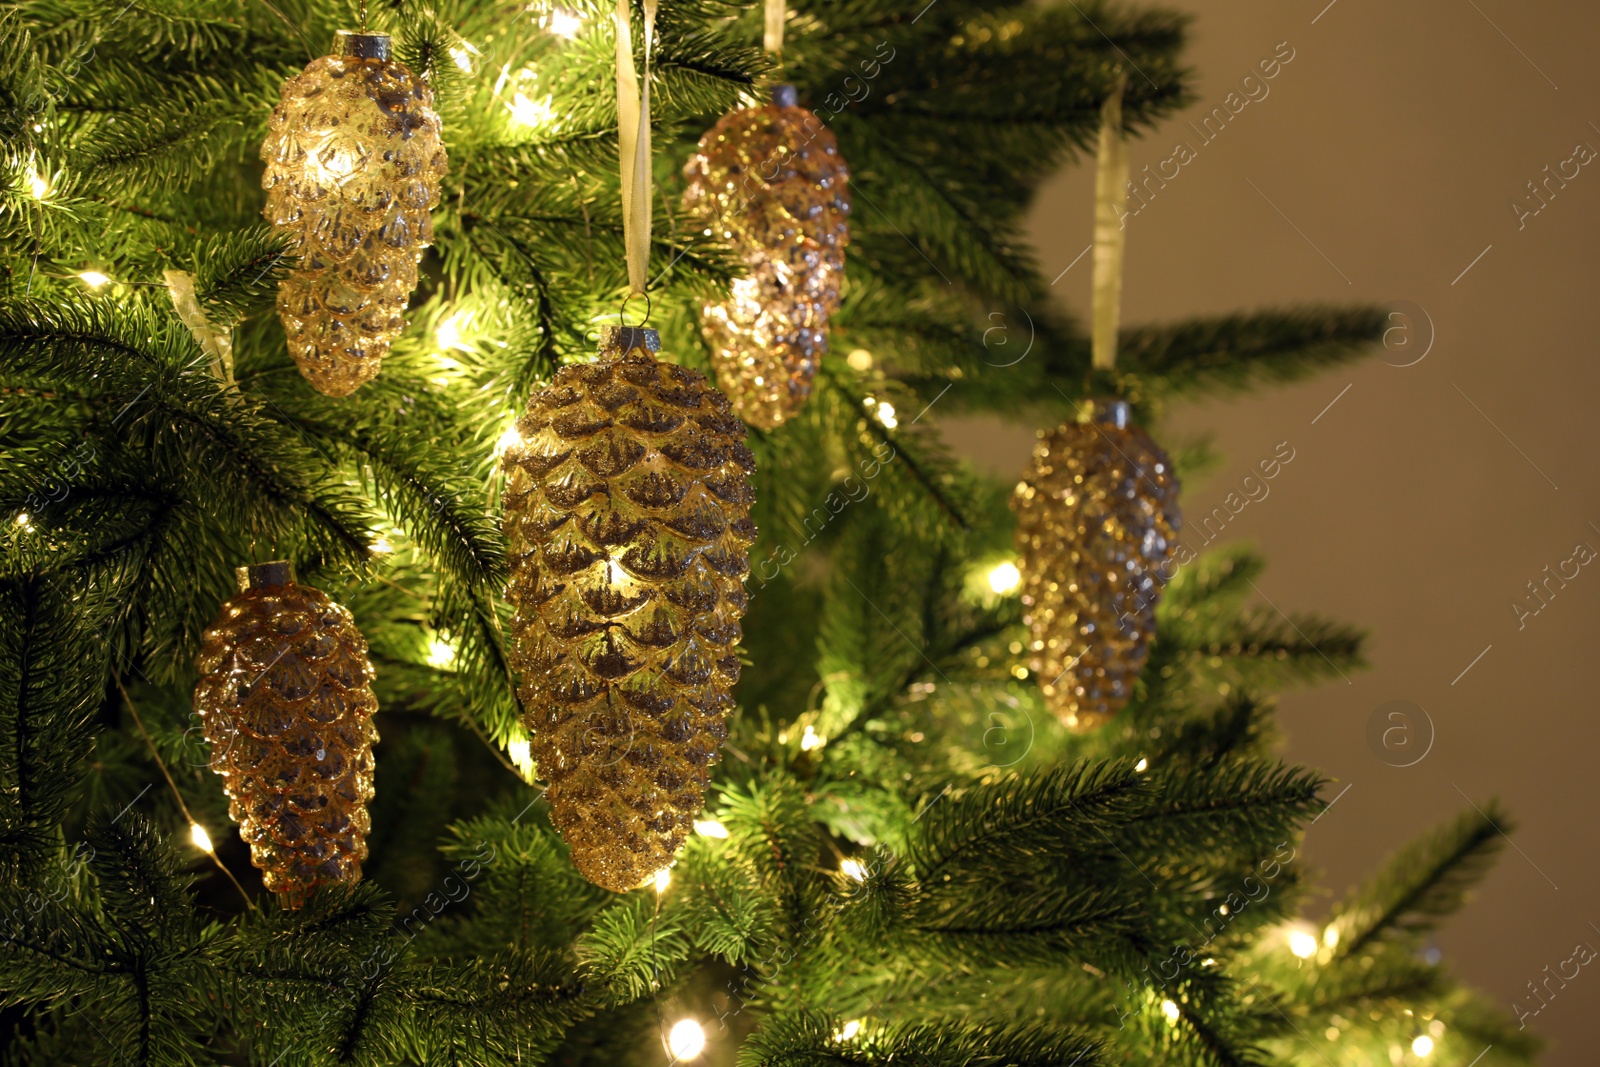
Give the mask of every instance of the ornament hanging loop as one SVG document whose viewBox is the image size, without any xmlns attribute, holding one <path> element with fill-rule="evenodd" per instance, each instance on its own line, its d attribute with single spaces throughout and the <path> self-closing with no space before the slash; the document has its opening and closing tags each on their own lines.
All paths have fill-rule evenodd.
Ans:
<svg viewBox="0 0 1600 1067">
<path fill-rule="evenodd" d="M 621 189 L 625 255 L 630 287 L 635 294 L 643 294 L 647 288 L 652 198 L 650 92 L 652 54 L 658 0 L 642 0 L 644 15 L 642 76 L 634 66 L 630 0 L 617 0 L 614 18 L 616 38 L 616 79 Z"/>
<path fill-rule="evenodd" d="M 1095 194 L 1094 241 L 1092 296 L 1092 367 L 1097 370 L 1111 370 L 1115 367 L 1126 238 L 1126 215 L 1128 160 L 1123 128 L 1122 101 L 1127 82 L 1127 71 L 1121 71 L 1101 109 Z"/>
<path fill-rule="evenodd" d="M 782 67 L 782 57 L 786 15 L 786 0 L 765 0 L 763 45 L 765 50 L 773 54 L 777 59 L 780 71 Z"/>
<path fill-rule="evenodd" d="M 645 302 L 645 310 L 643 319 L 634 326 L 641 327 L 647 325 L 650 320 L 652 309 L 652 303 L 648 292 L 637 291 L 630 292 L 624 296 L 619 307 L 618 320 L 619 326 L 627 327 L 626 318 L 627 307 L 631 300 L 637 297 L 642 297 Z"/>
</svg>

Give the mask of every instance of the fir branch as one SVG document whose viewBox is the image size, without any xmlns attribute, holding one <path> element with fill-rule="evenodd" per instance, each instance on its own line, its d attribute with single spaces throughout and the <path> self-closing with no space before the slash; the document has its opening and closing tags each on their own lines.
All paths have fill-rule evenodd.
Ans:
<svg viewBox="0 0 1600 1067">
<path fill-rule="evenodd" d="M 688 954 L 688 941 L 672 920 L 655 914 L 656 902 L 640 894 L 623 899 L 600 914 L 591 927 L 577 942 L 577 957 L 585 975 L 600 987 L 602 1000 L 611 1004 L 620 1004 L 648 995 L 664 986 Z"/>
<path fill-rule="evenodd" d="M 236 529 L 285 537 L 298 527 L 310 550 L 341 562 L 359 563 L 368 558 L 370 539 L 361 520 L 364 506 L 307 455 L 300 442 L 210 377 L 202 355 L 176 320 L 140 306 L 119 321 L 92 305 L 66 304 L 53 308 L 24 303 L 0 313 L 0 372 L 10 380 L 52 381 L 132 397 L 115 420 L 116 437 L 103 443 L 107 451 L 121 451 L 129 439 L 143 444 L 158 478 L 203 498 L 213 520 Z"/>
<path fill-rule="evenodd" d="M 942 478 L 937 477 L 927 468 L 944 458 L 936 456 L 918 459 L 917 446 L 927 447 L 930 442 L 917 440 L 909 433 L 895 435 L 878 418 L 868 417 L 864 420 L 866 432 L 891 447 L 894 461 L 903 465 L 917 484 L 921 486 L 938 509 L 955 527 L 964 531 L 970 529 L 970 523 L 961 510 L 946 492 L 950 478 L 947 471 Z M 845 400 L 845 410 L 853 414 L 865 410 L 865 397 L 859 394 L 842 378 L 835 374 L 827 374 L 824 383 Z"/>
<path fill-rule="evenodd" d="M 151 826 L 139 816 L 131 814 L 124 820 L 103 820 L 93 827 L 88 839 L 96 851 L 89 864 L 98 882 L 101 903 L 109 919 L 116 922 L 123 935 L 147 952 L 191 942 L 199 932 L 191 909 L 186 906 L 189 877 L 174 852 L 160 840 Z"/>
<path fill-rule="evenodd" d="M 327 966 L 328 960 L 321 958 L 325 953 L 341 954 L 353 945 L 365 947 L 379 943 L 393 922 L 394 907 L 373 883 L 359 883 L 352 885 L 332 884 L 311 895 L 301 908 L 291 909 L 274 903 L 241 918 L 240 935 L 234 944 L 241 958 L 269 967 L 282 976 L 302 975 L 315 981 L 317 970 Z"/>
<path fill-rule="evenodd" d="M 334 1062 L 391 1062 L 378 1054 L 386 1048 L 397 1054 L 404 991 L 415 987 L 416 974 L 407 970 L 407 945 L 392 933 L 393 904 L 374 883 L 325 886 L 314 893 L 301 909 L 292 911 L 268 899 L 260 910 L 235 919 L 234 935 L 220 946 L 219 973 L 234 1016 L 236 1033 L 264 1061 L 307 1065 Z"/>
<path fill-rule="evenodd" d="M 1190 767 L 1151 768 L 1157 801 L 1129 818 L 1120 840 L 1141 848 L 1167 849 L 1180 848 L 1186 851 L 1258 854 L 1271 850 L 1272 843 L 1290 835 L 1295 825 L 1315 808 L 1322 779 L 1310 770 L 1263 761 L 1235 759 L 1202 772 Z"/>
<path fill-rule="evenodd" d="M 1160 739 L 1151 758 L 1158 766 L 1174 761 L 1209 769 L 1234 757 L 1256 754 L 1272 736 L 1269 716 L 1273 708 L 1270 703 L 1261 701 L 1242 690 L 1232 694 L 1206 716 L 1185 722 Z"/>
<path fill-rule="evenodd" d="M 375 499 L 383 500 L 391 519 L 418 542 L 447 576 L 475 595 L 503 587 L 506 575 L 505 546 L 494 524 L 488 518 L 488 503 L 476 487 L 444 469 L 435 461 L 433 443 L 414 427 L 407 431 L 367 421 L 334 420 L 332 409 L 323 418 L 286 416 L 284 420 L 312 437 L 334 445 L 354 455 Z"/>
<path fill-rule="evenodd" d="M 937 884 L 928 886 L 911 925 L 933 944 L 917 947 L 950 957 L 965 965 L 1015 967 L 1080 960 L 1118 940 L 1136 936 L 1143 916 L 1139 905 L 1122 886 L 1106 889 L 1070 889 L 1059 885 L 1025 889 L 994 881 L 982 891 L 960 896 Z"/>
<path fill-rule="evenodd" d="M 0 582 L 0 797 L 4 798 L 0 823 L 0 869 L 13 884 L 41 873 L 46 852 L 56 844 L 56 825 L 65 814 L 71 791 L 93 746 L 90 719 L 101 697 L 108 649 L 96 636 L 101 621 L 91 609 L 96 601 L 84 591 L 35 574 Z"/>
<path fill-rule="evenodd" d="M 453 825 L 440 850 L 473 884 L 474 907 L 470 918 L 443 917 L 437 927 L 445 941 L 440 951 L 491 954 L 509 946 L 528 955 L 569 945 L 576 931 L 582 929 L 615 897 L 587 882 L 572 866 L 566 848 L 553 831 L 492 814 Z"/>
<path fill-rule="evenodd" d="M 1545 1041 L 1522 1023 L 1488 1002 L 1486 997 L 1457 990 L 1446 1002 L 1446 1008 L 1439 1013 L 1447 1027 L 1447 1040 L 1453 1038 L 1464 1051 L 1470 1048 L 1472 1056 L 1478 1054 L 1476 1050 L 1493 1047 L 1502 1059 L 1522 1063 L 1534 1063 L 1545 1046 Z"/>
<path fill-rule="evenodd" d="M 841 151 L 858 171 L 851 193 L 861 204 L 856 213 L 853 250 L 871 262 L 895 263 L 893 274 L 949 283 L 956 276 L 987 300 L 1022 306 L 1036 301 L 1038 283 L 1028 254 L 1016 246 L 1006 218 L 980 214 L 977 205 L 962 202 L 949 188 L 933 182 L 924 154 L 905 151 L 890 140 L 879 138 L 855 116 L 844 114 L 833 120 L 842 143 Z M 907 245 L 915 256 L 903 254 Z"/>
<path fill-rule="evenodd" d="M 1169 617 L 1159 639 L 1170 644 L 1172 654 L 1187 661 L 1194 673 L 1248 683 L 1287 678 L 1312 681 L 1334 676 L 1347 680 L 1347 672 L 1366 666 L 1363 651 L 1365 635 L 1361 630 L 1315 616 L 1296 613 L 1285 617 L 1272 608 L 1246 611 L 1241 617 L 1216 621 L 1203 617 L 1194 625 Z"/>
<path fill-rule="evenodd" d="M 6 45 L 0 52 L 0 143 L 6 145 L 6 155 L 36 148 L 40 140 L 37 128 L 53 122 L 54 96 L 51 92 L 48 68 L 35 50 L 31 35 L 16 12 L 8 9 L 0 13 L 0 41 Z"/>
<path fill-rule="evenodd" d="M 723 813 L 729 832 L 729 852 L 776 900 L 778 913 L 785 924 L 784 936 L 802 936 L 801 931 L 809 928 L 823 889 L 811 870 L 820 842 L 801 790 L 791 777 L 766 774 L 742 787 L 730 784 L 722 791 Z"/>
<path fill-rule="evenodd" d="M 1372 306 L 1347 308 L 1313 306 L 1284 311 L 1228 316 L 1165 327 L 1144 327 L 1123 331 L 1119 343 L 1119 365 L 1127 372 L 1139 375 L 1164 394 L 1190 394 L 1211 390 L 1238 390 L 1270 382 L 1294 381 L 1354 358 L 1381 339 L 1390 322 L 1387 309 Z"/>
<path fill-rule="evenodd" d="M 960 872 L 969 877 L 990 878 L 996 864 L 1012 862 L 1019 857 L 1101 847 L 1118 826 L 1133 818 L 1145 801 L 1148 788 L 1145 779 L 1127 763 L 1078 763 L 1070 767 L 1055 768 L 1031 777 L 1017 776 L 993 786 L 982 786 L 931 809 L 920 825 L 911 857 L 922 885 L 939 885 L 948 875 Z"/>
<path fill-rule="evenodd" d="M 1203 607 L 1217 610 L 1220 606 L 1237 604 L 1248 594 L 1255 579 L 1259 578 L 1265 567 L 1265 560 L 1246 545 L 1225 546 L 1204 554 L 1191 566 L 1179 569 L 1163 590 L 1163 598 L 1157 609 L 1160 618 L 1183 616 L 1191 618 L 1190 612 Z"/>
<path fill-rule="evenodd" d="M 893 539 L 887 524 L 875 514 L 850 518 L 832 557 L 833 569 L 817 632 L 817 673 L 827 694 L 819 724 L 826 737 L 837 740 L 900 694 L 906 684 L 929 671 L 928 644 L 932 635 L 922 631 L 923 618 L 911 592 L 915 570 L 932 562 L 906 545 L 906 552 L 898 557 L 888 549 Z"/>
<path fill-rule="evenodd" d="M 271 306 L 281 280 L 287 275 L 290 265 L 284 233 L 262 225 L 248 230 L 214 236 L 197 249 L 194 256 L 196 297 L 214 325 L 220 328 L 230 327 L 249 314 Z"/>
<path fill-rule="evenodd" d="M 559 365 L 563 335 L 572 330 L 558 313 L 555 296 L 550 281 L 526 245 L 502 232 L 493 221 L 465 211 L 461 218 L 463 234 L 472 250 L 486 261 L 498 264 L 501 283 L 513 291 L 532 287 L 534 295 L 534 306 L 539 340 L 532 354 L 519 369 L 511 388 L 511 395 L 519 399 L 528 392 L 536 380 L 551 376 Z M 492 246 L 497 243 L 504 247 L 497 249 Z M 568 342 L 577 346 L 574 338 Z"/>
<path fill-rule="evenodd" d="M 738 1067 L 864 1067 L 887 1063 L 913 1063 L 923 1067 L 1060 1067 L 1065 1064 L 1094 1067 L 1106 1062 L 1097 1043 L 1068 1031 L 1038 1026 L 938 1024 L 886 1026 L 872 1019 L 847 1042 L 839 1038 L 844 1022 L 815 1014 L 799 1014 L 769 1019 L 740 1050 Z"/>
<path fill-rule="evenodd" d="M 1295 1018 L 1323 1017 L 1335 1013 L 1370 1011 L 1375 1005 L 1410 1006 L 1436 999 L 1448 991 L 1449 983 L 1439 969 L 1405 953 L 1381 953 L 1370 968 L 1335 966 L 1310 972 L 1313 979 L 1295 991 Z M 1293 1025 L 1274 1013 L 1263 1015 L 1262 1022 L 1265 1027 L 1288 1029 Z"/>
<path fill-rule="evenodd" d="M 588 1006 L 583 986 L 562 959 L 550 953 L 530 955 L 503 951 L 487 958 L 429 968 L 409 995 L 414 1011 L 413 1053 L 419 1062 L 479 1059 L 488 1051 L 507 1064 L 537 1059 L 549 1053 L 563 1029 L 580 1017 Z"/>
<path fill-rule="evenodd" d="M 1390 938 L 1407 941 L 1434 928 L 1442 919 L 1460 909 L 1470 888 L 1486 873 L 1512 825 L 1496 800 L 1481 809 L 1477 808 L 1407 845 L 1376 875 L 1352 891 L 1336 910 L 1330 925 L 1337 931 L 1336 958 L 1355 957 Z"/>
<path fill-rule="evenodd" d="M 693 839 L 674 873 L 674 883 L 684 887 L 677 905 L 683 909 L 681 922 L 696 949 L 722 957 L 731 963 L 741 963 L 752 955 L 757 945 L 773 939 L 777 917 L 761 887 L 725 857 L 700 844 L 703 839 Z"/>
<path fill-rule="evenodd" d="M 1202 1050 L 1204 1061 L 1223 1067 L 1266 1067 L 1269 1062 L 1260 1049 L 1219 1027 L 1217 1018 L 1194 1010 L 1187 1005 L 1181 1005 L 1179 1011 L 1184 1033 L 1192 1044 Z"/>
</svg>

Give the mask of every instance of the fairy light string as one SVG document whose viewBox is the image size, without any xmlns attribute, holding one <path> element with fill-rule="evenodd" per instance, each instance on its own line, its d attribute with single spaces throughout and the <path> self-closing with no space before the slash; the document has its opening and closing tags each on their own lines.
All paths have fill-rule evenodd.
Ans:
<svg viewBox="0 0 1600 1067">
<path fill-rule="evenodd" d="M 184 818 L 191 828 L 191 835 L 194 828 L 201 825 L 193 816 L 136 708 L 120 677 L 114 677 L 115 684 L 136 726 L 144 740 L 157 766 L 168 785 Z M 237 879 L 212 848 L 204 850 L 211 860 L 233 885 L 249 910 L 254 911 L 255 905 Z M 205 836 L 209 843 L 209 832 Z"/>
</svg>

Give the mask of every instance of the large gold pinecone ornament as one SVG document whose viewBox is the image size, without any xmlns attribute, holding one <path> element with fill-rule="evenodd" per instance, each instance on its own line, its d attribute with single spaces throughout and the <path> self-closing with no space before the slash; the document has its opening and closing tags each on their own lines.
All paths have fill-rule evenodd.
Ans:
<svg viewBox="0 0 1600 1067">
<path fill-rule="evenodd" d="M 1030 665 L 1050 709 L 1070 728 L 1087 729 L 1109 720 L 1129 701 L 1155 629 L 1155 608 L 1169 573 L 1181 520 L 1177 502 L 1179 486 L 1168 457 L 1144 430 L 1131 424 L 1127 402 L 1103 399 L 1094 403 L 1082 422 L 1068 423 L 1040 437 L 1029 470 L 1013 496 L 1025 622 L 1031 630 Z"/>
<path fill-rule="evenodd" d="M 289 905 L 299 907 L 313 888 L 333 881 L 359 881 L 370 821 L 366 805 L 372 794 L 375 699 L 367 644 L 348 611 L 317 589 L 295 582 L 291 564 L 280 561 L 238 569 L 240 593 L 226 601 L 203 637 L 194 705 L 211 748 L 211 769 L 223 776 L 231 814 L 268 889 L 286 895 Z"/>
<path fill-rule="evenodd" d="M 771 105 L 728 113 L 700 139 L 698 151 L 686 165 L 685 209 L 711 235 L 730 243 L 743 258 L 748 272 L 732 285 L 729 299 L 703 306 L 701 320 L 718 380 L 744 422 L 771 430 L 799 410 L 811 393 L 813 380 L 828 346 L 829 318 L 839 303 L 848 240 L 849 174 L 833 136 L 810 111 L 798 105 L 793 86 L 776 86 Z"/>
<path fill-rule="evenodd" d="M 318 58 L 284 85 L 260 154 L 265 162 L 266 218 L 290 236 L 289 250 L 300 257 L 297 270 L 281 282 L 277 304 L 293 359 L 313 386 L 329 396 L 346 396 L 378 374 L 381 361 L 404 326 L 403 313 L 417 282 L 417 264 L 432 239 L 431 213 L 447 163 L 431 89 L 404 66 L 391 59 L 388 35 L 339 31 L 334 54 Z"/>
<path fill-rule="evenodd" d="M 549 385 L 533 395 L 517 425 L 521 440 L 505 452 L 504 526 L 511 552 L 512 662 L 520 676 L 518 694 L 553 818 L 584 877 L 609 891 L 629 891 L 670 863 L 692 828 L 720 748 L 740 667 L 736 652 L 746 600 L 754 460 L 727 399 L 700 374 L 656 359 L 656 330 L 607 326 L 596 363 L 564 366 Z"/>
</svg>

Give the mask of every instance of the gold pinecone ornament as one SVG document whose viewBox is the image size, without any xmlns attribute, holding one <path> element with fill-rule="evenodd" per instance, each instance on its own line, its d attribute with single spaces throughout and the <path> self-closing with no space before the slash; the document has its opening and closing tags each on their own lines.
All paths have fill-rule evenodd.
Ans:
<svg viewBox="0 0 1600 1067">
<path fill-rule="evenodd" d="M 1148 644 L 1155 631 L 1155 608 L 1167 579 L 1181 521 L 1176 499 L 1180 488 L 1167 455 L 1143 429 L 1132 425 L 1126 401 L 1098 400 L 1081 420 L 1040 436 L 1028 472 L 1013 496 L 1025 622 L 1031 632 L 1029 665 L 1052 712 L 1068 727 L 1086 730 L 1110 719 L 1127 703 L 1148 655 Z"/>
<path fill-rule="evenodd" d="M 554 824 L 569 844 L 575 865 L 592 883 L 619 893 L 632 889 L 670 863 L 694 825 L 722 741 L 740 667 L 736 652 L 746 600 L 754 461 L 726 398 L 697 372 L 659 361 L 656 330 L 607 326 L 596 363 L 564 366 L 549 385 L 533 395 L 517 425 L 521 440 L 505 453 L 504 526 L 511 552 L 512 663 L 520 676 L 518 693 Z"/>
<path fill-rule="evenodd" d="M 747 264 L 747 275 L 734 283 L 728 300 L 704 305 L 700 321 L 718 379 L 740 417 L 753 426 L 771 430 L 799 410 L 811 393 L 813 380 L 828 346 L 829 316 L 838 307 L 848 241 L 849 173 L 832 135 L 808 109 L 798 106 L 794 86 L 776 86 L 771 105 L 728 113 L 700 139 L 699 149 L 686 166 L 685 210 L 710 234 L 730 243 Z"/>
<path fill-rule="evenodd" d="M 299 907 L 313 888 L 328 882 L 359 880 L 371 821 L 366 806 L 372 792 L 375 699 L 366 642 L 348 611 L 317 589 L 296 583 L 288 561 L 238 568 L 240 593 L 226 601 L 203 637 L 194 705 L 211 748 L 211 768 L 223 777 L 231 814 L 268 889 L 285 895 L 290 906 Z"/>
<path fill-rule="evenodd" d="M 404 66 L 391 59 L 389 35 L 339 31 L 334 54 L 318 58 L 284 85 L 260 154 L 267 165 L 262 183 L 268 194 L 263 216 L 290 236 L 289 251 L 300 257 L 297 270 L 281 282 L 277 304 L 293 359 L 313 386 L 329 396 L 344 397 L 378 374 L 382 358 L 405 325 L 403 314 L 417 282 L 417 264 L 433 237 L 430 217 L 447 164 L 431 89 Z"/>
</svg>

